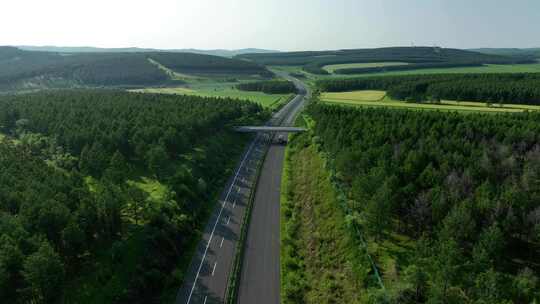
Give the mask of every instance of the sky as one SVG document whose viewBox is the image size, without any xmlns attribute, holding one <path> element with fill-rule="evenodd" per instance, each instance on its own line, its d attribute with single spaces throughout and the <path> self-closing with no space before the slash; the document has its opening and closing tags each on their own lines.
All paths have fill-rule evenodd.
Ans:
<svg viewBox="0 0 540 304">
<path fill-rule="evenodd" d="M 277 50 L 313 50 L 422 45 L 461 48 L 494 47 L 540 47 L 540 0 L 262 0 L 43 0 L 1 0 L 0 21 L 0 45 L 34 45 L 120 47 L 137 47 L 171 49 L 189 48 L 214 49 L 263 48 Z"/>
</svg>

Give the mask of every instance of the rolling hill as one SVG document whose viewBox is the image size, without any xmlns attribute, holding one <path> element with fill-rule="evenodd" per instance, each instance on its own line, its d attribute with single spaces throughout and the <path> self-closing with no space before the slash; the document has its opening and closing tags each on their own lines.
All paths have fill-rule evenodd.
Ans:
<svg viewBox="0 0 540 304">
<path fill-rule="evenodd" d="M 337 50 L 329 51 L 294 52 L 290 52 L 259 54 L 245 54 L 236 56 L 235 58 L 243 59 L 267 65 L 298 65 L 303 66 L 305 71 L 316 74 L 326 74 L 330 73 L 322 68 L 327 65 L 369 62 L 402 62 L 409 63 L 408 65 L 392 66 L 393 70 L 417 68 L 426 68 L 442 66 L 446 67 L 451 66 L 466 66 L 488 64 L 497 64 L 528 63 L 532 61 L 528 58 L 518 58 L 498 55 L 486 54 L 464 50 L 433 47 L 390 47 L 386 48 L 364 49 Z M 381 69 L 367 68 L 363 68 L 368 72 L 378 71 Z M 346 74 L 348 69 L 342 69 L 335 72 Z M 355 68 L 354 73 L 363 72 L 362 68 Z M 387 70 L 388 67 L 381 67 Z"/>
<path fill-rule="evenodd" d="M 74 87 L 92 87 L 160 85 L 165 84 L 171 81 L 168 73 L 162 67 L 181 73 L 185 73 L 197 75 L 216 76 L 257 75 L 265 77 L 272 75 L 266 68 L 258 64 L 241 60 L 200 54 L 184 53 L 143 52 L 93 53 L 78 53 L 68 54 L 53 52 L 26 51 L 12 47 L 0 47 L 0 91 L 7 91 L 21 89 L 57 88 Z"/>
<path fill-rule="evenodd" d="M 70 47 L 48 46 L 15 46 L 21 50 L 32 51 L 68 53 L 125 53 L 156 52 L 179 53 L 191 53 L 208 55 L 226 57 L 232 57 L 238 55 L 250 53 L 275 53 L 280 51 L 254 48 L 248 48 L 232 50 L 222 49 L 205 50 L 189 48 L 187 49 L 164 49 L 142 48 L 135 47 L 119 48 L 109 48 L 87 47 Z"/>
</svg>

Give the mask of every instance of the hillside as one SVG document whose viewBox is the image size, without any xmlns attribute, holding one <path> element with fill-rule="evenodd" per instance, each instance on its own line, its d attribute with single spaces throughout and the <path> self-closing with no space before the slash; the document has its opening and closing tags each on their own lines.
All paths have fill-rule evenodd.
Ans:
<svg viewBox="0 0 540 304">
<path fill-rule="evenodd" d="M 219 49 L 206 50 L 200 49 L 165 49 L 143 48 L 134 47 L 120 48 L 110 48 L 88 47 L 70 47 L 48 46 L 18 46 L 16 47 L 22 50 L 33 51 L 67 53 L 110 53 L 153 52 L 182 53 L 191 53 L 208 55 L 226 57 L 232 57 L 238 55 L 252 53 L 276 53 L 276 50 L 270 50 L 253 48 L 235 49 L 237 50 Z"/>
<path fill-rule="evenodd" d="M 488 64 L 499 64 L 522 63 L 530 62 L 530 60 L 496 55 L 484 54 L 465 50 L 441 48 L 437 47 L 391 47 L 387 48 L 365 49 L 338 50 L 330 51 L 294 52 L 290 52 L 263 54 L 247 54 L 236 56 L 236 58 L 250 60 L 261 64 L 270 65 L 302 65 L 306 71 L 316 74 L 326 74 L 330 73 L 322 68 L 327 65 L 338 64 L 372 62 L 403 62 L 409 64 L 391 67 L 395 70 L 404 69 L 437 67 L 441 65 L 445 67 L 452 66 L 466 66 Z M 371 72 L 374 68 L 366 68 Z M 361 72 L 359 68 L 354 72 Z M 342 72 L 347 69 L 341 69 Z"/>
<path fill-rule="evenodd" d="M 269 71 L 257 64 L 238 60 L 214 56 L 198 54 L 153 52 L 143 53 L 88 53 L 64 54 L 52 52 L 44 52 L 26 51 L 11 47 L 0 47 L 0 91 L 6 91 L 20 89 L 30 89 L 72 87 L 123 86 L 162 85 L 171 81 L 166 71 L 159 67 L 156 62 L 169 69 L 182 73 L 226 76 L 231 75 L 254 75 L 266 76 L 271 75 Z"/>
</svg>

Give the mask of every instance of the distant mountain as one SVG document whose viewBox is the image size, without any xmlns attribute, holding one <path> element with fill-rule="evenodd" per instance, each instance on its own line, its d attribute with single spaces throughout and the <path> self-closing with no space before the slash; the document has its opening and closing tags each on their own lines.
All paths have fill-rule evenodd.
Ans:
<svg viewBox="0 0 540 304">
<path fill-rule="evenodd" d="M 53 52 L 64 53 L 130 53 L 153 52 L 186 53 L 184 52 L 192 53 L 225 57 L 230 57 L 250 53 L 254 53 L 258 54 L 263 53 L 275 53 L 280 51 L 253 48 L 249 48 L 234 50 L 219 49 L 211 50 L 189 49 L 163 49 L 141 48 L 136 47 L 122 48 L 108 48 L 86 47 L 69 47 L 47 46 L 17 46 L 18 49 L 29 51 Z"/>
<path fill-rule="evenodd" d="M 470 51 L 473 51 L 481 53 L 494 55 L 517 56 L 533 56 L 539 58 L 540 58 L 540 48 L 522 48 L 524 49 L 516 48 L 480 48 L 476 49 L 470 49 Z"/>
</svg>

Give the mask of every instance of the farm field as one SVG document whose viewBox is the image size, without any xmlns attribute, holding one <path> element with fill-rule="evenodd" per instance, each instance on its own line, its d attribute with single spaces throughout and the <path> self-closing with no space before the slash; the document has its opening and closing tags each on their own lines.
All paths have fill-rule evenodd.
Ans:
<svg viewBox="0 0 540 304">
<path fill-rule="evenodd" d="M 408 63 L 404 62 L 370 62 L 366 63 L 359 63 L 339 64 L 327 65 L 322 68 L 324 69 L 331 73 L 334 73 L 334 71 L 339 69 L 356 68 L 367 68 L 378 67 L 395 66 L 408 65 Z"/>
<path fill-rule="evenodd" d="M 291 94 L 267 94 L 260 92 L 255 92 L 241 91 L 233 87 L 238 83 L 220 83 L 210 82 L 206 83 L 202 82 L 200 83 L 194 83 L 188 87 L 176 87 L 154 88 L 148 88 L 131 90 L 135 92 L 169 94 L 190 95 L 206 97 L 221 97 L 243 99 L 252 101 L 271 109 L 290 99 Z"/>
<path fill-rule="evenodd" d="M 306 77 L 306 82 L 310 84 L 318 80 L 342 78 L 368 77 L 375 76 L 391 76 L 408 75 L 431 74 L 447 74 L 478 73 L 487 73 L 491 74 L 502 73 L 540 73 L 540 61 L 539 63 L 507 65 L 500 65 L 490 64 L 479 67 L 438 68 L 428 69 L 420 69 L 404 71 L 395 71 L 375 73 L 354 74 L 350 74 L 336 75 L 338 74 L 322 75 L 312 74 L 304 71 L 302 66 L 272 66 L 268 69 L 275 71 L 284 71 L 290 73 L 303 73 Z"/>
<path fill-rule="evenodd" d="M 360 76 L 364 75 L 368 76 L 383 75 L 400 75 L 423 74 L 437 74 L 460 73 L 540 73 L 540 63 L 533 63 L 529 64 L 501 65 L 492 64 L 488 64 L 481 67 L 468 67 L 446 68 L 420 69 L 416 70 L 400 71 L 395 71 L 378 73 L 358 74 L 355 76 Z"/>
<path fill-rule="evenodd" d="M 394 107 L 399 108 L 422 109 L 453 111 L 491 112 L 522 112 L 526 110 L 540 110 L 540 106 L 509 104 L 505 104 L 501 107 L 497 105 L 487 107 L 485 103 L 476 102 L 458 101 L 442 100 L 440 104 L 418 103 L 408 103 L 404 101 L 394 100 L 386 96 L 386 92 L 382 91 L 363 90 L 359 91 L 333 93 L 327 92 L 321 94 L 321 100 L 328 103 L 348 105 L 358 106 L 379 107 Z"/>
</svg>

